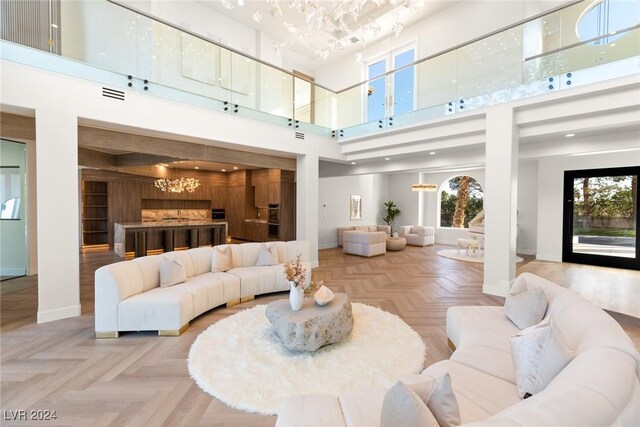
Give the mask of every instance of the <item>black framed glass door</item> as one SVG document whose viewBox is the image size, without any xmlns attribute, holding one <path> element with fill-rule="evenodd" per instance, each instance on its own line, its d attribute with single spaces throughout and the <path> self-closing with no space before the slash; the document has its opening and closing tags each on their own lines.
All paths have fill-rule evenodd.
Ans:
<svg viewBox="0 0 640 427">
<path fill-rule="evenodd" d="M 585 264 L 640 270 L 640 241 L 636 236 L 640 224 L 637 210 L 639 197 L 638 182 L 640 167 L 614 168 L 564 171 L 563 261 Z"/>
</svg>

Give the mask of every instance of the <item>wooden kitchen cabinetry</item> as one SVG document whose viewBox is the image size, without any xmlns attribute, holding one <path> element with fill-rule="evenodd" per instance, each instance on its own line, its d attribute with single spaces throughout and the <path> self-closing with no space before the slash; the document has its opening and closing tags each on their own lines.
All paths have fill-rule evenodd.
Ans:
<svg viewBox="0 0 640 427">
<path fill-rule="evenodd" d="M 270 185 L 255 185 L 255 207 L 266 207 L 270 203 Z"/>
<path fill-rule="evenodd" d="M 82 240 L 83 246 L 104 245 L 109 244 L 108 237 L 109 233 L 108 224 L 108 182 L 86 181 L 82 182 Z"/>
</svg>

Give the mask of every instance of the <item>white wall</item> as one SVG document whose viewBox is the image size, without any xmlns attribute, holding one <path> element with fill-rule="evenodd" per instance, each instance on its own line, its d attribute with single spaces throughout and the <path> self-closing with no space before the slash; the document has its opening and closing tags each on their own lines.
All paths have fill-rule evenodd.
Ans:
<svg viewBox="0 0 640 427">
<path fill-rule="evenodd" d="M 538 161 L 520 162 L 518 167 L 518 187 L 517 194 L 518 198 L 517 203 L 518 209 L 517 224 L 518 228 L 517 245 L 517 253 L 532 255 L 536 253 L 537 243 L 538 215 Z"/>
<path fill-rule="evenodd" d="M 389 174 L 389 194 L 388 199 L 394 201 L 401 211 L 401 215 L 397 217 L 394 231 L 398 231 L 397 227 L 404 225 L 419 225 L 419 193 L 411 191 L 411 186 L 419 182 L 419 173 L 415 172 L 414 173 L 394 174 Z"/>
<path fill-rule="evenodd" d="M 337 247 L 337 228 L 359 225 L 383 224 L 382 218 L 383 214 L 383 203 L 388 200 L 390 190 L 389 179 L 386 175 L 378 174 L 363 175 L 342 177 L 320 178 L 319 183 L 319 249 Z M 362 195 L 362 221 L 350 221 L 350 197 L 353 193 Z"/>
<path fill-rule="evenodd" d="M 562 262 L 563 202 L 563 193 L 564 171 L 597 168 L 636 166 L 640 163 L 640 150 L 614 153 L 579 156 L 568 156 L 543 159 L 539 160 L 538 177 L 538 217 L 537 244 L 537 259 Z"/>
</svg>

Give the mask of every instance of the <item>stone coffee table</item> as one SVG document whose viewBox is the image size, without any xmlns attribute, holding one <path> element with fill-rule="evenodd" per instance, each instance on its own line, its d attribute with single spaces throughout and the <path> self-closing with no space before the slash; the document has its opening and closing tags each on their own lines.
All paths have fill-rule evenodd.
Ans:
<svg viewBox="0 0 640 427">
<path fill-rule="evenodd" d="M 342 293 L 336 293 L 333 300 L 325 306 L 318 306 L 312 298 L 305 298 L 303 308 L 299 311 L 292 310 L 288 299 L 277 300 L 268 304 L 266 308 L 266 316 L 287 349 L 312 352 L 325 345 L 337 343 L 343 340 L 351 332 L 353 325 L 352 307 L 347 295 Z"/>
</svg>

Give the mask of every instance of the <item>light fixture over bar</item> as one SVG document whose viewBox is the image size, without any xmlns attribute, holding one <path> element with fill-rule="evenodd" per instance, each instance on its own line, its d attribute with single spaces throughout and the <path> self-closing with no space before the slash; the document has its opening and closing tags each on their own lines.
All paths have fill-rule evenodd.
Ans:
<svg viewBox="0 0 640 427">
<path fill-rule="evenodd" d="M 418 191 L 435 192 L 437 189 L 437 184 L 427 184 L 421 183 L 423 184 L 413 184 L 412 187 L 412 191 Z"/>
<path fill-rule="evenodd" d="M 188 192 L 194 192 L 200 185 L 199 180 L 194 178 L 186 178 L 180 177 L 180 178 L 171 180 L 163 178 L 159 179 L 156 179 L 154 183 L 156 188 L 158 188 L 164 192 L 180 193 L 185 191 Z"/>
</svg>

